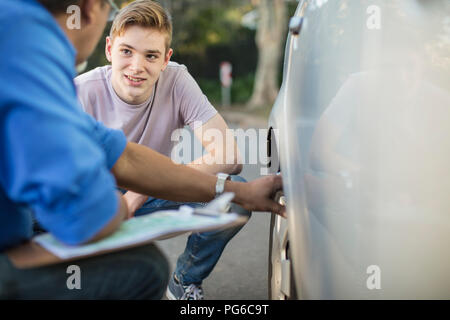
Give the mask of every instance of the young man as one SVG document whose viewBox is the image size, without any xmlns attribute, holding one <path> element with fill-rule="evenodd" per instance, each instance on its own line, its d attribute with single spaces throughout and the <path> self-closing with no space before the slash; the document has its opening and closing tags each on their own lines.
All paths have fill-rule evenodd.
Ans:
<svg viewBox="0 0 450 320">
<path fill-rule="evenodd" d="M 73 298 L 92 299 L 159 299 L 167 284 L 167 261 L 155 245 L 149 245 L 102 256 L 24 270 L 17 267 L 19 259 L 36 253 L 33 246 L 31 252 L 17 251 L 20 245 L 27 242 L 32 235 L 31 216 L 32 211 L 41 225 L 61 241 L 75 245 L 102 238 L 114 232 L 128 215 L 128 208 L 122 196 L 115 191 L 116 183 L 121 187 L 141 193 L 176 201 L 209 201 L 214 198 L 217 178 L 185 166 L 174 165 L 171 160 L 146 147 L 127 141 L 122 132 L 106 128 L 79 109 L 73 78 L 75 74 L 74 64 L 83 62 L 93 50 L 101 35 L 109 14 L 111 0 L 40 0 L 41 4 L 36 0 L 3 0 L 0 5 L 0 29 L 11 28 L 0 40 L 0 167 L 0 298 L 29 299 L 69 299 Z M 272 211 L 283 214 L 285 210 L 270 198 L 282 185 L 278 177 L 266 177 L 247 183 L 225 181 L 224 191 L 236 192 L 235 201 L 249 210 Z M 69 290 L 66 285 L 68 264 L 77 264 L 82 271 L 82 290 Z M 81 29 L 68 28 L 66 9 L 73 4 L 79 5 Z M 45 256 L 38 250 L 40 260 L 34 263 L 45 262 Z"/>
<path fill-rule="evenodd" d="M 170 61 L 173 51 L 170 47 L 172 35 L 172 26 L 169 15 L 158 3 L 148 0 L 138 0 L 123 8 L 114 20 L 109 36 L 106 40 L 106 56 L 111 65 L 100 67 L 79 76 L 75 80 L 80 101 L 84 110 L 109 127 L 123 130 L 129 141 L 139 143 L 170 157 L 172 146 L 171 137 L 174 131 L 187 125 L 192 129 L 195 135 L 207 149 L 208 153 L 186 165 L 201 171 L 213 174 L 224 173 L 233 175 L 239 173 L 242 167 L 238 159 L 238 149 L 233 139 L 224 143 L 217 141 L 213 144 L 202 134 L 211 130 L 217 130 L 225 139 L 227 126 L 223 119 L 209 102 L 195 81 L 184 66 Z M 169 283 L 167 294 L 169 299 L 203 299 L 201 283 L 210 274 L 229 240 L 243 227 L 226 230 L 193 234 L 189 237 L 185 251 L 178 259 L 176 269 Z M 131 213 L 136 215 L 147 214 L 158 210 L 176 208 L 182 203 L 153 198 L 129 191 L 124 195 Z M 234 204 L 231 210 L 250 217 L 250 212 Z M 209 157 L 220 160 L 212 164 L 205 160 Z M 232 176 L 232 180 L 245 181 L 240 177 Z"/>
</svg>

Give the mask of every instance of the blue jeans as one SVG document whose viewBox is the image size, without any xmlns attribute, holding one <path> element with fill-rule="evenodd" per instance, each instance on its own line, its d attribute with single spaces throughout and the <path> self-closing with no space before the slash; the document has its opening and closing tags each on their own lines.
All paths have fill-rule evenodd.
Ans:
<svg viewBox="0 0 450 320">
<path fill-rule="evenodd" d="M 239 231 L 244 226 L 240 226 L 226 229 L 197 233 L 192 233 L 189 237 L 184 251 L 177 260 L 175 274 L 178 280 L 184 285 L 188 285 L 193 283 L 197 284 L 201 284 L 204 279 L 209 275 L 217 263 L 226 245 Z M 165 210 L 176 209 L 182 205 L 189 205 L 193 207 L 206 205 L 202 203 L 188 203 L 169 201 L 150 197 L 147 201 L 135 214 L 136 216 L 140 215 L 149 214 L 159 210 Z M 229 211 L 250 217 L 252 213 L 233 203 Z M 230 176 L 233 181 L 245 182 L 245 179 L 239 176 Z"/>
</svg>

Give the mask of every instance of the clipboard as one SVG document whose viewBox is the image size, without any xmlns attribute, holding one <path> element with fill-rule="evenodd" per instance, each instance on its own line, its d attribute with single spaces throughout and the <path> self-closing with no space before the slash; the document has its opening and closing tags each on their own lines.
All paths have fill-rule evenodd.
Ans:
<svg viewBox="0 0 450 320">
<path fill-rule="evenodd" d="M 183 206 L 178 210 L 159 211 L 145 216 L 136 217 L 126 221 L 111 235 L 96 242 L 74 247 L 65 246 L 48 234 L 39 235 L 28 242 L 5 252 L 14 266 L 20 269 L 35 268 L 53 264 L 64 263 L 124 250 L 131 248 L 148 244 L 155 241 L 174 237 L 187 232 L 202 232 L 233 227 L 245 224 L 248 218 L 234 213 L 223 213 L 222 211 L 232 198 L 232 194 L 224 194 L 204 208 L 199 208 L 200 212 L 196 213 L 194 208 Z"/>
<path fill-rule="evenodd" d="M 24 269 L 40 267 L 49 265 L 74 261 L 91 257 L 124 250 L 131 248 L 148 244 L 158 240 L 162 240 L 175 237 L 188 232 L 202 232 L 220 229 L 216 227 L 209 227 L 186 231 L 169 233 L 156 238 L 131 245 L 109 250 L 102 250 L 95 253 L 66 259 L 60 258 L 32 240 L 17 247 L 4 251 L 14 266 L 19 269 Z M 225 228 L 233 227 L 245 224 L 248 218 L 241 216 L 236 220 L 219 228 Z"/>
</svg>

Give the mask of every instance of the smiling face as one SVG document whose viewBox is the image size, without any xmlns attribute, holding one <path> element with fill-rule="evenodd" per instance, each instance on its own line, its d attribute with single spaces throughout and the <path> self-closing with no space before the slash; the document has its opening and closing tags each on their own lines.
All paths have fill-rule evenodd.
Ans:
<svg viewBox="0 0 450 320">
<path fill-rule="evenodd" d="M 172 54 L 172 49 L 166 50 L 166 35 L 158 30 L 132 25 L 126 28 L 123 33 L 114 37 L 114 40 L 107 36 L 106 43 L 106 55 L 108 60 L 112 66 L 112 74 L 111 79 L 113 88 L 120 98 L 127 103 L 132 104 L 139 104 L 145 102 L 152 95 L 153 86 L 158 79 L 160 74 L 166 67 Z"/>
</svg>

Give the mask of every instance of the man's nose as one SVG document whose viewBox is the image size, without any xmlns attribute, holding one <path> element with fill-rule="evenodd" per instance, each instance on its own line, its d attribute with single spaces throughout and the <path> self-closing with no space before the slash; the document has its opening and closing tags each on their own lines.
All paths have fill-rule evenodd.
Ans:
<svg viewBox="0 0 450 320">
<path fill-rule="evenodd" d="M 140 55 L 134 55 L 131 62 L 130 69 L 135 72 L 141 72 L 143 69 L 144 62 L 144 58 Z"/>
</svg>

